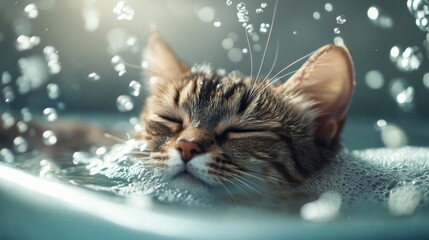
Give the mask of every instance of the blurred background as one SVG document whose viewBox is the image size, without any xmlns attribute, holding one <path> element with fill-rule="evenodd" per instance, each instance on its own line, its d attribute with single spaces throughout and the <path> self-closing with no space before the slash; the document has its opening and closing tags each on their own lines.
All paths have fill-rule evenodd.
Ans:
<svg viewBox="0 0 429 240">
<path fill-rule="evenodd" d="M 266 75 L 273 65 L 272 76 L 294 61 L 328 43 L 347 44 L 354 60 L 356 73 L 356 89 L 344 134 L 344 144 L 350 149 L 377 147 L 400 147 L 406 145 L 428 146 L 429 90 L 429 4 L 427 0 L 413 1 L 379 1 L 373 0 L 335 1 L 297 0 L 279 1 L 275 18 L 272 24 L 275 1 L 267 0 L 210 0 L 125 0 L 84 0 L 70 1 L 48 0 L 0 0 L 0 112 L 2 119 L 39 116 L 49 122 L 57 121 L 70 115 L 84 119 L 93 116 L 105 122 L 138 116 L 145 96 L 144 89 L 146 79 L 142 77 L 144 70 L 141 54 L 150 33 L 150 24 L 155 24 L 165 39 L 183 60 L 191 66 L 195 63 L 210 63 L 215 68 L 221 68 L 229 71 L 238 70 L 247 75 L 251 72 L 250 53 L 254 60 L 253 74 L 256 75 L 261 65 L 261 75 Z M 301 62 L 282 72 L 288 74 L 300 67 Z M 265 46 L 271 36 L 264 59 Z M 246 31 L 250 43 L 249 47 L 246 37 Z"/>
</svg>

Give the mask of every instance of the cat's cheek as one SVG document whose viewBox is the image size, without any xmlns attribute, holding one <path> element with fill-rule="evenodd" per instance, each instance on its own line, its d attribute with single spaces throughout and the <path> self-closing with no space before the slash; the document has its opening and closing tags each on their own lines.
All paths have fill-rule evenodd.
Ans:
<svg viewBox="0 0 429 240">
<path fill-rule="evenodd" d="M 213 186 L 215 185 L 219 185 L 219 183 L 214 175 L 211 174 L 207 163 L 211 161 L 211 158 L 209 154 L 203 154 L 193 158 L 187 165 L 187 170 L 193 175 L 204 182 L 208 184 Z"/>
</svg>

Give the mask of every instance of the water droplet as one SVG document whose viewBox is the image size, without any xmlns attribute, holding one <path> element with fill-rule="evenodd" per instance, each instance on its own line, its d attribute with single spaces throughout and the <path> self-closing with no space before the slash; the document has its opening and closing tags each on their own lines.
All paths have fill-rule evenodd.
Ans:
<svg viewBox="0 0 429 240">
<path fill-rule="evenodd" d="M 30 122 L 32 119 L 32 115 L 28 108 L 22 108 L 21 111 L 22 118 L 24 122 Z"/>
<path fill-rule="evenodd" d="M 416 25 L 421 29 L 419 30 L 425 31 L 429 31 L 429 14 L 428 16 L 419 18 L 416 19 Z"/>
<path fill-rule="evenodd" d="M 3 85 L 6 85 L 10 83 L 12 79 L 12 77 L 9 72 L 6 71 L 2 73 L 1 81 Z"/>
<path fill-rule="evenodd" d="M 383 74 L 379 71 L 375 70 L 370 70 L 372 71 L 367 72 L 365 76 L 365 81 L 368 87 L 372 89 L 379 89 L 383 87 L 384 83 L 384 78 Z"/>
<path fill-rule="evenodd" d="M 141 88 L 141 84 L 137 81 L 134 80 L 130 82 L 129 87 L 129 92 L 131 95 L 136 97 L 140 95 Z"/>
<path fill-rule="evenodd" d="M 376 124 L 376 130 L 380 131 L 387 126 L 387 122 L 383 119 L 381 119 L 377 121 Z"/>
<path fill-rule="evenodd" d="M 21 121 L 19 121 L 16 126 L 17 126 L 18 131 L 19 133 L 23 133 L 27 131 L 28 130 L 28 126 L 25 122 Z"/>
<path fill-rule="evenodd" d="M 370 20 L 374 20 L 378 19 L 379 15 L 379 11 L 377 7 L 372 6 L 368 9 L 367 13 L 368 17 Z"/>
<path fill-rule="evenodd" d="M 50 122 L 56 121 L 58 117 L 57 112 L 54 108 L 46 108 L 43 110 L 43 114 L 46 120 Z"/>
<path fill-rule="evenodd" d="M 19 136 L 13 140 L 14 147 L 17 153 L 23 153 L 27 151 L 28 149 L 28 143 L 23 137 Z"/>
<path fill-rule="evenodd" d="M 14 125 L 15 123 L 15 119 L 12 114 L 11 114 L 7 112 L 6 112 L 2 114 L 1 117 L 3 128 L 7 129 Z"/>
<path fill-rule="evenodd" d="M 426 88 L 429 88 L 429 73 L 425 73 L 423 77 L 423 83 Z"/>
<path fill-rule="evenodd" d="M 374 6 L 371 6 L 367 11 L 367 15 L 371 22 L 376 26 L 383 28 L 392 28 L 393 26 L 393 19 L 384 13 L 382 13 L 380 9 Z"/>
<path fill-rule="evenodd" d="M 253 50 L 257 52 L 261 51 L 261 45 L 257 43 L 258 44 L 254 44 L 253 46 Z"/>
<path fill-rule="evenodd" d="M 246 4 L 242 2 L 241 2 L 237 4 L 237 9 L 238 11 L 243 10 L 247 9 L 246 8 Z"/>
<path fill-rule="evenodd" d="M 3 90 L 4 102 L 6 103 L 10 103 L 14 101 L 15 99 L 15 93 L 14 93 L 12 88 L 10 86 L 6 86 L 6 88 L 5 86 Z"/>
<path fill-rule="evenodd" d="M 215 16 L 215 12 L 213 8 L 211 7 L 202 7 L 198 12 L 198 16 L 200 19 L 201 20 L 205 22 L 212 22 Z"/>
<path fill-rule="evenodd" d="M 344 15 L 340 15 L 339 17 L 338 15 L 336 19 L 337 23 L 338 24 L 342 24 L 346 23 L 346 17 Z"/>
<path fill-rule="evenodd" d="M 40 44 L 40 37 L 36 36 L 31 36 L 20 35 L 16 40 L 16 48 L 18 51 L 22 51 L 31 49 L 36 46 Z"/>
<path fill-rule="evenodd" d="M 331 3 L 327 3 L 324 5 L 324 9 L 328 12 L 331 12 L 333 9 L 333 5 Z"/>
<path fill-rule="evenodd" d="M 222 24 L 220 20 L 217 20 L 213 22 L 214 27 L 220 27 Z"/>
<path fill-rule="evenodd" d="M 47 86 L 48 96 L 51 99 L 57 99 L 59 97 L 60 93 L 59 86 L 57 84 L 53 83 L 49 83 Z"/>
<path fill-rule="evenodd" d="M 231 6 L 233 2 L 231 1 L 233 0 L 227 0 L 226 3 L 227 6 Z"/>
<path fill-rule="evenodd" d="M 53 75 L 58 74 L 61 70 L 61 66 L 59 62 L 59 59 L 58 50 L 52 46 L 46 46 L 43 50 L 50 74 Z"/>
<path fill-rule="evenodd" d="M 224 49 L 227 50 L 231 49 L 233 46 L 233 40 L 229 38 L 227 38 L 223 40 L 221 44 Z"/>
<path fill-rule="evenodd" d="M 228 55 L 229 60 L 233 62 L 240 62 L 242 59 L 242 53 L 241 49 L 237 48 L 233 48 L 229 50 L 227 55 Z"/>
<path fill-rule="evenodd" d="M 116 103 L 117 109 L 121 112 L 126 112 L 130 111 L 134 108 L 134 104 L 133 101 L 130 96 L 124 95 L 120 95 L 117 99 Z"/>
<path fill-rule="evenodd" d="M 24 11 L 28 18 L 29 18 L 33 19 L 37 17 L 39 13 L 37 6 L 33 3 L 32 4 L 28 4 L 24 9 Z"/>
<path fill-rule="evenodd" d="M 266 8 L 267 7 L 267 3 L 263 2 L 265 3 L 261 3 L 260 7 L 261 5 L 261 8 Z"/>
<path fill-rule="evenodd" d="M 117 16 L 117 19 L 120 20 L 127 20 L 129 21 L 133 19 L 135 11 L 133 8 L 124 1 L 119 1 L 115 6 L 113 9 L 113 14 L 114 12 Z"/>
<path fill-rule="evenodd" d="M 335 29 L 334 27 L 334 33 L 336 34 L 340 34 L 341 32 L 340 28 L 336 27 Z"/>
<path fill-rule="evenodd" d="M 318 13 L 317 11 L 313 13 L 313 17 L 315 20 L 319 20 L 321 16 L 319 12 Z"/>
<path fill-rule="evenodd" d="M 257 8 L 256 11 L 257 15 L 258 14 L 263 12 L 263 9 L 261 8 Z"/>
<path fill-rule="evenodd" d="M 216 89 L 218 89 L 222 87 L 222 84 L 220 83 L 216 85 Z"/>
<path fill-rule="evenodd" d="M 293 31 L 293 35 L 297 35 L 299 33 L 297 31 Z"/>
<path fill-rule="evenodd" d="M 390 60 L 395 64 L 398 69 L 404 72 L 409 72 L 417 70 L 421 65 L 423 61 L 423 55 L 419 47 L 416 46 L 412 47 L 407 47 L 403 52 L 402 50 L 399 46 L 395 46 L 391 48 L 390 53 Z"/>
<path fill-rule="evenodd" d="M 4 148 L 0 150 L 0 161 L 2 161 L 8 163 L 13 163 L 15 159 L 15 157 L 13 153 L 9 149 L 5 148 Z"/>
<path fill-rule="evenodd" d="M 391 96 L 395 101 L 400 108 L 405 111 L 409 111 L 413 108 L 414 104 L 414 88 L 409 82 L 404 79 L 400 78 L 396 78 L 398 79 L 393 79 L 390 84 L 390 92 Z"/>
<path fill-rule="evenodd" d="M 387 125 L 382 128 L 380 133 L 381 139 L 384 145 L 389 148 L 398 148 L 407 145 L 408 141 L 408 139 L 406 133 L 398 126 L 394 124 L 388 123 Z"/>
<path fill-rule="evenodd" d="M 248 53 L 248 49 L 247 48 L 243 48 L 242 51 L 243 55 L 244 54 Z"/>
<path fill-rule="evenodd" d="M 334 38 L 334 44 L 337 46 L 342 46 L 344 45 L 344 41 L 343 38 L 342 38 L 338 36 Z"/>
<path fill-rule="evenodd" d="M 45 130 L 47 131 L 44 131 L 42 135 L 43 141 L 44 144 L 48 146 L 51 146 L 56 144 L 57 142 L 57 138 L 54 132 L 50 130 Z"/>
<path fill-rule="evenodd" d="M 88 74 L 88 79 L 92 81 L 96 81 L 100 80 L 100 76 L 95 72 L 91 72 L 93 73 Z"/>
</svg>

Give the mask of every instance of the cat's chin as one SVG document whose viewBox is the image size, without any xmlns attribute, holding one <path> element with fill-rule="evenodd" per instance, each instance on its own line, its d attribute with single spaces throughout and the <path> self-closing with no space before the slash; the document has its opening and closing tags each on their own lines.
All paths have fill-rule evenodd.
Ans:
<svg viewBox="0 0 429 240">
<path fill-rule="evenodd" d="M 212 192 L 212 187 L 210 186 L 206 183 L 194 176 L 190 173 L 186 171 L 180 173 L 173 177 L 170 181 L 170 183 L 172 186 L 181 190 L 186 190 L 197 193 L 205 193 Z"/>
</svg>

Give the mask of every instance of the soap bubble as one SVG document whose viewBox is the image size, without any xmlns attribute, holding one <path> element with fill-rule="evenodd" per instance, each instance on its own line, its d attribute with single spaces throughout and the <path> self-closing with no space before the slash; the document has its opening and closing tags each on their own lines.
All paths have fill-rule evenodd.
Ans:
<svg viewBox="0 0 429 240">
<path fill-rule="evenodd" d="M 339 15 L 341 16 L 337 16 L 336 20 L 337 24 L 341 24 L 339 25 L 346 23 L 346 17 L 343 15 Z"/>
<path fill-rule="evenodd" d="M 44 131 L 42 135 L 43 141 L 44 144 L 48 146 L 51 146 L 56 144 L 57 142 L 57 137 L 54 132 L 50 130 L 45 130 L 47 131 Z"/>
<path fill-rule="evenodd" d="M 53 108 L 46 108 L 43 110 L 43 114 L 46 120 L 50 122 L 56 121 L 58 117 L 57 111 Z"/>
<path fill-rule="evenodd" d="M 117 99 L 116 103 L 117 109 L 121 112 L 126 112 L 130 111 L 134 108 L 134 104 L 133 101 L 130 96 L 124 95 L 120 95 Z"/>
<path fill-rule="evenodd" d="M 39 12 L 37 6 L 33 3 L 29 4 L 24 8 L 24 11 L 28 18 L 36 18 L 38 16 Z"/>
<path fill-rule="evenodd" d="M 379 89 L 383 87 L 384 83 L 384 78 L 383 74 L 379 71 L 375 70 L 370 70 L 372 71 L 368 71 L 365 76 L 365 81 L 368 87 L 372 89 Z"/>
<path fill-rule="evenodd" d="M 17 153 L 23 153 L 27 151 L 29 146 L 28 147 L 28 142 L 23 137 L 19 136 L 13 140 L 14 147 Z"/>
<path fill-rule="evenodd" d="M 140 95 L 141 88 L 141 84 L 137 81 L 134 80 L 130 82 L 129 87 L 129 91 L 131 95 L 136 97 Z"/>
<path fill-rule="evenodd" d="M 6 148 L 2 148 L 0 151 L 0 161 L 8 163 L 13 163 L 15 159 L 15 158 L 14 154 L 10 150 Z"/>
<path fill-rule="evenodd" d="M 58 84 L 53 83 L 49 83 L 47 86 L 48 97 L 51 99 L 57 99 L 59 97 L 60 93 L 59 87 Z"/>
<path fill-rule="evenodd" d="M 119 1 L 115 6 L 113 9 L 113 14 L 114 12 L 117 16 L 117 19 L 120 20 L 127 20 L 129 21 L 133 19 L 135 11 L 133 8 L 124 1 Z"/>
</svg>

